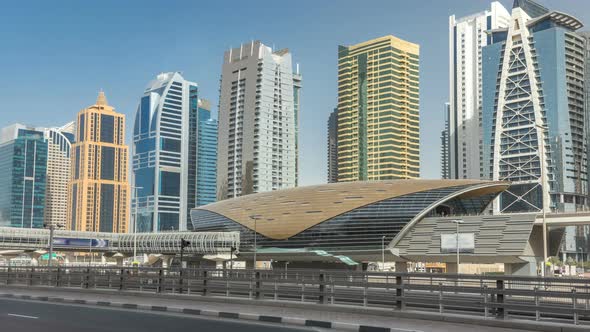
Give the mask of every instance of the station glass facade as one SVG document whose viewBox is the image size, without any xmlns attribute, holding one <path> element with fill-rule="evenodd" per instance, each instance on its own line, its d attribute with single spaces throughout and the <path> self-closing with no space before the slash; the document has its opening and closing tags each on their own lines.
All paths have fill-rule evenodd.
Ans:
<svg viewBox="0 0 590 332">
<path fill-rule="evenodd" d="M 383 235 L 387 244 L 412 220 L 419 215 L 425 216 L 467 214 L 480 214 L 496 196 L 497 192 L 472 195 L 460 195 L 455 198 L 449 198 L 470 186 L 454 186 L 418 192 L 386 199 L 351 210 L 324 221 L 285 240 L 276 240 L 258 234 L 257 243 L 259 248 L 310 248 L 328 250 L 340 249 L 361 250 L 379 249 L 382 245 Z M 254 234 L 252 230 L 220 214 L 204 209 L 193 209 L 192 213 L 193 227 L 195 231 L 240 231 L 242 248 L 251 248 Z M 311 214 L 317 211 L 306 211 Z M 257 209 L 253 208 L 252 213 Z"/>
</svg>

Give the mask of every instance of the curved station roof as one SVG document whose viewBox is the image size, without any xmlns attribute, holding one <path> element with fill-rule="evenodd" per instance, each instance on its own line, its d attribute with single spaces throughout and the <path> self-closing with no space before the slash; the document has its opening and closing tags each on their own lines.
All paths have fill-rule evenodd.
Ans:
<svg viewBox="0 0 590 332">
<path fill-rule="evenodd" d="M 349 182 L 309 186 L 248 195 L 233 199 L 229 199 L 193 209 L 191 214 L 194 231 L 242 231 L 242 242 L 247 240 L 254 229 L 266 240 L 268 246 L 281 247 L 320 247 L 351 244 L 350 239 L 356 234 L 360 237 L 353 245 L 367 245 L 378 239 L 379 244 L 384 233 L 389 241 L 423 217 L 445 207 L 438 212 L 443 214 L 460 213 L 481 213 L 493 198 L 508 187 L 508 183 L 502 182 L 471 180 L 391 180 L 387 181 Z M 366 234 L 361 236 L 359 228 L 366 227 Z M 371 229 L 375 231 L 372 236 Z"/>
</svg>

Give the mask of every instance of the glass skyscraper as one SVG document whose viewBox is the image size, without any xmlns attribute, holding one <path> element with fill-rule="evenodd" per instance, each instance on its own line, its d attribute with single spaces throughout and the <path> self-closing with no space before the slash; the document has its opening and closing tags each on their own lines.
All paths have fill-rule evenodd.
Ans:
<svg viewBox="0 0 590 332">
<path fill-rule="evenodd" d="M 216 158 L 216 137 L 211 148 L 215 150 L 210 152 L 211 146 L 203 147 L 200 138 L 202 132 L 206 137 L 203 141 L 211 140 L 211 128 L 201 128 L 203 123 L 205 127 L 210 126 L 204 118 L 210 119 L 210 115 L 199 109 L 199 91 L 196 83 L 185 80 L 178 71 L 158 74 L 156 79 L 149 83 L 140 102 L 136 114 L 133 135 L 133 183 L 138 196 L 133 198 L 132 211 L 133 217 L 137 207 L 137 232 L 151 232 L 181 230 L 191 230 L 189 210 L 199 205 L 200 200 L 208 203 L 211 195 L 208 191 L 208 181 L 215 181 L 215 172 L 210 179 L 208 174 L 201 176 L 200 172 L 207 173 L 207 168 L 212 166 L 205 161 L 201 162 L 199 152 L 205 150 Z"/>
<path fill-rule="evenodd" d="M 198 105 L 198 115 L 199 119 L 198 130 L 198 143 L 197 166 L 197 200 L 196 207 L 215 202 L 216 198 L 217 151 L 217 143 L 218 123 L 216 119 L 211 118 L 211 110 L 209 100 L 200 99 Z"/>
<path fill-rule="evenodd" d="M 501 194 L 494 207 L 495 213 L 514 212 L 560 211 L 569 212 L 588 208 L 587 142 L 588 138 L 587 113 L 585 109 L 585 69 L 586 63 L 585 38 L 575 32 L 583 26 L 577 19 L 564 13 L 552 11 L 530 0 L 518 0 L 514 3 L 508 28 L 490 30 L 489 45 L 483 48 L 483 131 L 485 166 L 491 179 L 511 181 L 512 186 Z"/>
<path fill-rule="evenodd" d="M 46 186 L 48 146 L 42 132 L 17 124 L 4 128 L 0 133 L 0 226 L 5 226 L 27 228 L 42 228 L 44 221 L 46 194 Z"/>
</svg>

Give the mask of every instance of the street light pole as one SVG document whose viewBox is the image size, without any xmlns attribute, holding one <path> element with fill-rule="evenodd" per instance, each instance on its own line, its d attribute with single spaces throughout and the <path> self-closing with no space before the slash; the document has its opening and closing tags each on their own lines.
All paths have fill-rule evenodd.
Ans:
<svg viewBox="0 0 590 332">
<path fill-rule="evenodd" d="M 258 216 L 254 215 L 253 215 L 249 217 L 254 220 L 254 243 L 253 268 L 256 269 L 257 255 L 257 224 Z"/>
<path fill-rule="evenodd" d="M 459 274 L 460 266 L 460 251 L 459 232 L 459 224 L 461 224 L 465 222 L 462 220 L 457 220 L 459 219 L 455 220 L 451 220 L 456 224 L 456 254 L 457 270 L 457 274 Z"/>
<path fill-rule="evenodd" d="M 143 187 L 133 186 L 134 192 L 135 205 L 134 210 L 134 224 L 133 228 L 134 236 L 134 243 L 133 258 L 132 265 L 134 264 L 137 256 L 137 227 L 138 207 L 138 201 L 137 190 L 139 189 L 143 189 Z"/>
<path fill-rule="evenodd" d="M 49 235 L 49 252 L 48 263 L 47 263 L 50 268 L 52 264 L 53 248 L 53 243 L 54 231 L 55 225 L 52 223 L 47 223 L 49 224 L 45 225 L 49 227 L 50 234 Z"/>
<path fill-rule="evenodd" d="M 385 236 L 382 236 L 382 271 L 384 271 L 385 265 Z"/>
<path fill-rule="evenodd" d="M 546 189 L 546 158 L 544 150 L 545 142 L 545 132 L 549 128 L 535 123 L 535 127 L 543 131 L 541 136 L 543 138 L 540 143 L 540 148 L 539 150 L 540 154 L 539 158 L 540 158 L 541 177 L 542 199 L 542 225 L 543 247 L 543 262 L 541 272 L 544 278 L 546 274 L 546 264 L 548 259 L 547 236 L 546 212 L 547 208 L 547 204 L 545 192 L 546 190 L 549 191 L 548 185 Z"/>
</svg>

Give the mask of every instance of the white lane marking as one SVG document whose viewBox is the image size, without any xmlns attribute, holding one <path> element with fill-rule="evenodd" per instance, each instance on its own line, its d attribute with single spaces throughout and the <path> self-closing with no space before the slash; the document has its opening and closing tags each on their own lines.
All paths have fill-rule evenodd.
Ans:
<svg viewBox="0 0 590 332">
<path fill-rule="evenodd" d="M 34 319 L 38 319 L 39 317 L 23 315 L 17 314 L 13 314 L 9 313 L 6 315 L 10 316 L 23 318 Z"/>
</svg>

